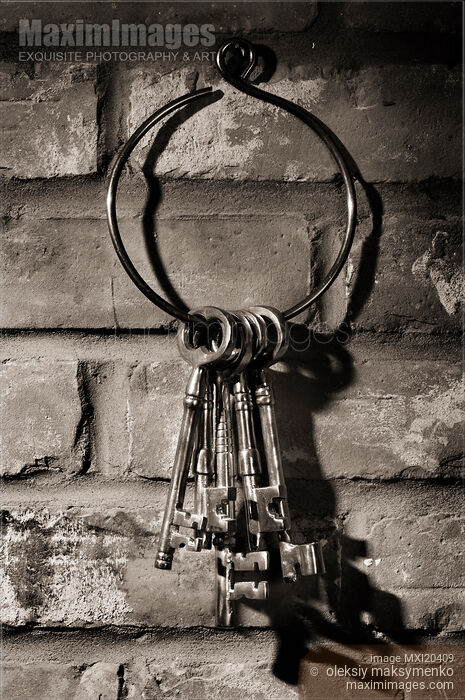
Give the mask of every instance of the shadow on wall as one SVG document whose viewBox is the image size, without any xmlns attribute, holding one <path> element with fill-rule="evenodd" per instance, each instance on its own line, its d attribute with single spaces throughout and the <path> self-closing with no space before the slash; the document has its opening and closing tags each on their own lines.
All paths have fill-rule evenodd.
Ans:
<svg viewBox="0 0 465 700">
<path fill-rule="evenodd" d="M 337 519 L 336 497 L 332 483 L 324 477 L 314 441 L 312 415 L 329 405 L 334 395 L 354 381 L 353 361 L 346 344 L 350 336 L 351 322 L 356 319 L 370 295 L 374 284 L 382 222 L 382 203 L 376 189 L 364 181 L 355 163 L 339 141 L 351 166 L 352 174 L 361 186 L 371 211 L 372 229 L 363 244 L 356 278 L 347 307 L 346 316 L 338 329 L 329 336 L 312 332 L 305 326 L 294 325 L 291 332 L 296 345 L 307 350 L 290 351 L 285 362 L 286 372 L 274 373 L 278 423 L 283 419 L 283 399 L 288 395 L 293 427 L 281 447 L 286 454 L 305 437 L 305 445 L 311 445 L 312 458 L 301 477 L 296 477 L 289 464 L 284 464 L 290 506 L 293 517 L 294 543 L 323 539 L 327 542 L 324 552 L 327 573 L 323 580 L 318 577 L 303 578 L 293 584 L 282 582 L 279 561 L 272 557 L 270 595 L 267 601 L 243 601 L 242 605 L 265 613 L 277 634 L 278 646 L 273 671 L 278 678 L 290 684 L 298 683 L 299 667 L 312 641 L 326 639 L 345 644 L 376 644 L 388 640 L 413 643 L 414 639 L 403 624 L 401 603 L 396 596 L 372 586 L 367 575 L 358 571 L 357 559 L 377 556 L 368 550 L 367 542 L 352 539 L 341 532 Z M 148 193 L 143 216 L 143 227 L 146 250 L 153 270 L 165 294 L 172 303 L 187 311 L 187 305 L 171 283 L 158 250 L 155 218 L 162 196 L 160 185 L 154 173 L 157 157 L 162 153 L 178 126 L 199 110 L 222 98 L 222 92 L 216 91 L 183 109 L 167 120 L 155 137 L 143 167 Z M 350 663 L 352 659 L 335 654 L 327 661 L 337 666 Z"/>
<path fill-rule="evenodd" d="M 266 613 L 278 636 L 278 646 L 273 671 L 278 678 L 290 684 L 298 683 L 300 662 L 307 655 L 311 642 L 329 640 L 342 644 L 374 645 L 388 641 L 412 644 L 415 636 L 404 627 L 401 602 L 395 595 L 372 586 L 369 577 L 357 568 L 357 560 L 376 556 L 376 552 L 370 552 L 366 541 L 353 539 L 342 533 L 337 522 L 336 496 L 331 480 L 325 480 L 315 444 L 312 416 L 329 405 L 335 394 L 353 383 L 355 378 L 352 358 L 346 344 L 350 336 L 351 322 L 356 319 L 371 293 L 374 283 L 382 224 L 383 206 L 376 189 L 364 181 L 350 155 L 345 150 L 354 177 L 361 186 L 370 208 L 372 221 L 371 231 L 363 243 L 356 277 L 348 303 L 346 315 L 339 327 L 331 334 L 316 333 L 303 326 L 293 326 L 294 347 L 306 348 L 302 351 L 290 351 L 286 357 L 286 372 L 274 374 L 278 424 L 280 416 L 280 397 L 290 395 L 293 429 L 287 436 L 288 444 L 281 440 L 281 448 L 286 455 L 305 436 L 306 446 L 310 445 L 311 459 L 302 478 L 295 478 L 295 469 L 284 463 L 290 508 L 293 515 L 294 542 L 298 543 L 318 539 L 327 539 L 324 554 L 327 573 L 323 581 L 318 577 L 303 578 L 293 584 L 283 583 L 280 579 L 279 562 L 275 562 L 275 579 L 270 587 L 270 598 L 265 601 L 247 601 L 247 605 Z M 326 662 L 338 667 L 351 664 L 352 658 L 326 650 Z"/>
</svg>

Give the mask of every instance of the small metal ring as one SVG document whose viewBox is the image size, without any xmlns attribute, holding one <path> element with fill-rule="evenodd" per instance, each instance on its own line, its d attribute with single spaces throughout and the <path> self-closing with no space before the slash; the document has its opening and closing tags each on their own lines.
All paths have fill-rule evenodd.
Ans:
<svg viewBox="0 0 465 700">
<path fill-rule="evenodd" d="M 247 317 L 244 312 L 238 311 L 229 312 L 239 321 L 239 330 L 241 350 L 236 362 L 234 362 L 230 370 L 228 369 L 227 374 L 231 376 L 240 374 L 249 366 L 253 356 L 253 343 L 254 335 L 252 325 L 250 321 Z"/>
<path fill-rule="evenodd" d="M 191 312 L 192 317 L 195 318 L 197 323 L 202 320 L 208 324 L 212 321 L 219 321 L 222 329 L 222 334 L 221 341 L 215 350 L 208 348 L 205 344 L 198 347 L 192 347 L 189 342 L 189 324 L 185 324 L 180 327 L 177 334 L 177 342 L 179 351 L 182 357 L 194 367 L 198 366 L 213 365 L 219 368 L 224 366 L 235 359 L 239 355 L 238 340 L 238 329 L 235 317 L 231 314 L 214 307 L 201 307 Z"/>
<path fill-rule="evenodd" d="M 271 321 L 276 331 L 276 342 L 270 343 L 268 336 L 268 330 L 266 337 L 269 341 L 265 343 L 265 349 L 256 360 L 261 367 L 273 364 L 279 360 L 284 355 L 288 348 L 289 344 L 289 328 L 284 316 L 280 311 L 271 307 L 256 306 L 249 309 L 250 312 L 266 320 Z"/>
<path fill-rule="evenodd" d="M 243 54 L 247 54 L 247 64 L 240 74 L 239 76 L 243 81 L 251 74 L 257 63 L 257 57 L 255 49 L 251 42 L 242 38 L 225 41 L 218 50 L 216 57 L 217 66 L 222 76 L 224 77 L 229 74 L 229 73 L 226 63 L 226 51 L 233 49 L 240 49 Z"/>
</svg>

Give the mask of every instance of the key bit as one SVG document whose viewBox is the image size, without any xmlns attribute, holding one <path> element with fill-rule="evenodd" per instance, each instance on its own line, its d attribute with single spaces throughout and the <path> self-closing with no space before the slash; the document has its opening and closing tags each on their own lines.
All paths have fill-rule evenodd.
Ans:
<svg viewBox="0 0 465 700">
<path fill-rule="evenodd" d="M 230 516 L 235 504 L 237 491 L 235 487 L 220 486 L 206 488 L 207 512 L 207 528 L 212 532 L 232 533 L 235 529 L 236 519 Z"/>
<path fill-rule="evenodd" d="M 267 581 L 259 580 L 259 574 L 269 570 L 270 558 L 269 552 L 265 551 L 242 553 L 236 553 L 226 546 L 217 549 L 217 596 L 216 619 L 218 626 L 229 627 L 233 625 L 235 609 L 233 602 L 242 598 L 261 600 L 266 599 L 269 593 L 269 585 Z M 256 575 L 253 581 L 236 581 L 235 572 L 252 572 Z"/>
<path fill-rule="evenodd" d="M 176 509 L 173 517 L 172 524 L 175 526 L 193 529 L 198 530 L 202 530 L 206 528 L 207 518 L 201 514 L 193 513 L 186 511 L 187 510 Z"/>
<path fill-rule="evenodd" d="M 180 532 L 175 530 L 171 532 L 170 540 L 170 544 L 173 549 L 179 549 L 184 548 L 189 551 L 193 551 L 197 552 L 201 551 L 203 543 L 203 537 L 200 536 L 194 537 L 180 533 Z"/>
<path fill-rule="evenodd" d="M 265 581 L 261 581 L 257 583 L 246 581 L 239 582 L 236 582 L 232 588 L 230 588 L 228 593 L 230 600 L 237 600 L 243 598 L 261 600 L 267 599 L 269 595 L 269 584 Z"/>
<path fill-rule="evenodd" d="M 270 555 L 268 551 L 255 551 L 257 552 L 239 553 L 230 553 L 229 560 L 235 571 L 268 571 L 270 564 Z"/>
<path fill-rule="evenodd" d="M 283 579 L 287 582 L 295 582 L 300 576 L 317 575 L 325 574 L 325 568 L 320 541 L 307 544 L 297 545 L 281 541 L 279 544 Z"/>
<path fill-rule="evenodd" d="M 287 491 L 285 486 L 274 486 L 258 487 L 253 490 L 253 497 L 257 512 L 257 520 L 253 520 L 249 523 L 253 534 L 258 534 L 261 532 L 277 532 L 286 530 L 288 525 L 285 515 L 285 505 L 287 505 Z"/>
</svg>

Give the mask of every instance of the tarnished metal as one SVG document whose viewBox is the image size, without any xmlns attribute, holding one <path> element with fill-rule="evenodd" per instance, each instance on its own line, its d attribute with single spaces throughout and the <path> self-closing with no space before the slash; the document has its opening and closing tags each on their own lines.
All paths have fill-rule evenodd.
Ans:
<svg viewBox="0 0 465 700">
<path fill-rule="evenodd" d="M 330 152 L 340 171 L 345 189 L 347 214 L 345 231 L 339 252 L 325 277 L 306 297 L 284 312 L 284 317 L 289 320 L 304 311 L 327 291 L 343 268 L 348 257 L 354 236 L 356 224 L 356 196 L 351 163 L 344 148 L 336 136 L 323 122 L 303 107 L 281 97 L 259 88 L 247 80 L 256 63 L 256 51 L 252 43 L 244 39 L 233 39 L 225 42 L 219 49 L 216 56 L 216 65 L 222 77 L 237 89 L 251 97 L 274 105 L 297 118 L 309 127 L 321 140 Z M 186 323 L 196 322 L 195 314 L 182 306 L 173 304 L 164 299 L 146 283 L 134 266 L 123 243 L 119 229 L 116 211 L 116 201 L 119 182 L 124 168 L 132 153 L 144 136 L 157 124 L 166 117 L 189 104 L 198 100 L 204 99 L 213 92 L 210 86 L 175 99 L 149 117 L 131 136 L 118 155 L 111 171 L 107 197 L 107 215 L 110 235 L 120 262 L 131 279 L 141 292 L 154 304 L 172 316 Z M 244 67 L 240 74 L 234 74 L 229 70 L 227 58 L 229 52 L 239 53 L 243 59 Z M 215 93 L 215 97 L 222 97 L 222 93 Z"/>
<path fill-rule="evenodd" d="M 181 509 L 183 504 L 189 468 L 200 406 L 205 388 L 205 369 L 196 366 L 192 371 L 187 384 L 184 400 L 184 411 L 171 478 L 167 503 L 165 509 L 158 545 L 158 549 L 155 562 L 155 567 L 163 569 L 170 569 L 172 565 L 173 553 L 174 548 L 172 542 L 173 521 L 177 507 Z"/>
<path fill-rule="evenodd" d="M 283 579 L 288 582 L 295 582 L 299 576 L 317 575 L 325 574 L 325 567 L 320 542 L 314 542 L 307 544 L 296 545 L 283 541 L 279 543 Z"/>
<path fill-rule="evenodd" d="M 216 618 L 218 626 L 227 627 L 235 624 L 235 604 L 243 598 L 263 601 L 269 594 L 270 559 L 268 547 L 279 547 L 282 574 L 284 581 L 293 582 L 299 577 L 325 573 L 322 554 L 319 542 L 297 545 L 291 542 L 291 524 L 274 409 L 274 400 L 270 377 L 263 367 L 278 360 L 287 349 L 289 334 L 283 315 L 277 310 L 267 307 L 255 307 L 244 312 L 227 313 L 209 306 L 195 311 L 205 323 L 213 322 L 217 326 L 215 338 L 184 327 L 178 338 L 183 356 L 194 364 L 201 364 L 193 372 L 186 391 L 184 416 L 161 534 L 156 566 L 170 569 L 174 549 L 184 549 L 196 552 L 214 547 L 216 560 Z M 193 510 L 183 507 L 189 463 L 195 477 Z M 245 514 L 245 533 L 238 534 L 240 513 Z M 242 552 L 237 549 L 246 534 L 246 543 Z"/>
<path fill-rule="evenodd" d="M 283 530 L 286 531 L 290 529 L 291 524 L 281 457 L 281 453 L 274 409 L 274 398 L 269 373 L 262 369 L 257 371 L 255 375 L 255 398 L 258 409 L 262 433 L 263 446 L 267 469 L 269 483 L 280 490 L 280 510 L 283 521 Z"/>
</svg>

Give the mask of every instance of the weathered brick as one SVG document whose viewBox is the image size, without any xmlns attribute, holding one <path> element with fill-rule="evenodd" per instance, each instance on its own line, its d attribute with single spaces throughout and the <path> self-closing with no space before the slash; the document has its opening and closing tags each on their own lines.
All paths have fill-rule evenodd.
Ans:
<svg viewBox="0 0 465 700">
<path fill-rule="evenodd" d="M 235 303 L 267 301 L 282 307 L 292 303 L 305 294 L 310 264 L 315 272 L 322 262 L 327 269 L 334 257 L 343 219 L 341 195 L 328 184 L 220 184 L 179 181 L 162 187 L 163 196 L 155 225 L 159 252 L 174 286 L 189 304 L 221 302 L 232 307 L 231 288 L 246 291 Z M 355 330 L 398 330 L 434 333 L 459 330 L 463 295 L 461 261 L 460 203 L 442 185 L 404 188 L 396 184 L 377 188 L 386 211 L 382 232 L 375 230 L 365 197 L 359 188 L 359 223 L 348 267 L 318 305 L 318 321 L 325 327 L 335 327 L 348 317 Z M 2 251 L 5 261 L 2 277 L 4 288 L 3 326 L 31 326 L 112 327 L 116 320 L 120 326 L 155 326 L 170 320 L 148 303 L 127 278 L 113 253 L 104 222 L 66 220 L 83 217 L 85 200 L 98 202 L 104 195 L 100 188 L 87 186 L 73 189 L 61 185 L 52 191 L 42 186 L 40 197 L 33 187 L 16 187 L 5 193 L 4 210 L 8 222 Z M 121 228 L 127 244 L 148 280 L 152 279 L 142 247 L 141 225 L 137 219 L 146 196 L 144 184 L 123 182 L 121 188 Z M 235 274 L 222 258 L 219 244 L 227 238 L 227 257 L 236 264 Z M 83 268 L 93 299 L 87 306 L 82 287 Z M 312 258 L 302 265 L 306 256 L 302 247 L 308 235 Z M 252 234 L 257 255 L 251 258 L 246 233 Z M 104 207 L 93 205 L 92 217 L 103 218 Z M 56 282 L 65 276 L 73 281 L 68 290 Z M 21 312 L 12 301 L 19 293 L 24 299 Z M 82 245 L 83 236 L 94 237 L 92 245 Z M 38 300 L 44 294 L 48 299 L 47 310 Z M 275 241 L 275 250 L 264 240 L 267 235 Z M 215 223 L 224 225 L 220 234 L 214 229 Z M 69 267 L 68 251 L 72 251 L 73 266 Z M 243 277 L 238 279 L 238 267 L 245 268 Z M 217 289 L 221 290 L 221 299 L 215 299 Z M 31 284 L 31 296 L 24 293 Z M 203 271 L 208 259 L 208 275 Z"/>
<path fill-rule="evenodd" d="M 5 362 L 1 367 L 2 395 L 1 419 L 3 432 L 2 449 L 2 472 L 4 476 L 17 477 L 44 471 L 75 473 L 88 467 L 89 431 L 87 409 L 82 392 L 79 370 L 76 362 L 42 361 Z"/>
<path fill-rule="evenodd" d="M 159 697 L 176 697 L 187 700 L 227 697 L 236 700 L 245 696 L 251 700 L 294 700 L 298 697 L 296 687 L 279 680 L 273 672 L 275 649 L 275 634 L 269 631 L 207 630 L 149 630 L 143 634 L 112 629 L 108 634 L 105 630 L 88 630 L 82 633 L 77 630 L 70 634 L 54 631 L 6 635 L 3 640 L 5 655 L 9 660 L 4 667 L 5 688 L 11 691 L 10 700 L 23 700 L 28 693 L 20 694 L 27 686 L 37 688 L 37 700 L 81 700 L 100 697 L 104 700 L 115 700 L 126 697 L 136 700 L 152 700 Z M 70 676 L 72 680 L 68 694 L 64 691 L 60 696 L 61 678 Z M 94 694 L 89 696 L 80 694 L 85 686 Z M 89 684 L 90 677 L 101 681 L 93 686 Z M 50 686 L 54 675 L 56 679 L 56 689 Z M 51 683 L 43 682 L 45 676 Z"/>
<path fill-rule="evenodd" d="M 76 698 L 75 693 L 79 684 L 79 670 L 75 667 L 58 663 L 15 663 L 11 662 L 2 664 L 2 695 L 9 700 L 23 700 L 30 697 L 33 688 L 34 700 L 70 700 Z"/>
<path fill-rule="evenodd" d="M 3 585 L 4 593 L 2 621 L 10 625 L 23 625 L 29 621 L 45 625 L 114 624 L 129 624 L 159 626 L 211 625 L 213 621 L 213 574 L 211 553 L 196 554 L 181 552 L 171 572 L 164 572 L 154 568 L 156 537 L 162 514 L 161 498 L 152 512 L 128 512 L 120 509 L 106 512 L 97 512 L 68 508 L 66 512 L 24 509 L 6 513 L 3 540 Z M 207 578 L 203 574 L 204 569 L 210 573 Z"/>
<path fill-rule="evenodd" d="M 98 698 L 102 700 L 118 700 L 123 682 L 123 667 L 119 664 L 92 661 L 74 666 L 69 664 L 53 663 L 25 663 L 21 664 L 9 663 L 2 665 L 2 692 L 7 700 L 24 700 L 30 696 L 32 687 L 34 690 L 34 700 L 94 700 Z"/>
<path fill-rule="evenodd" d="M 278 366 L 281 371 L 273 372 L 278 426 L 286 473 L 290 477 L 313 479 L 322 477 L 375 478 L 411 477 L 417 478 L 459 475 L 462 452 L 463 392 L 460 364 L 452 365 L 448 361 L 375 359 L 371 361 L 343 346 L 340 352 L 346 367 L 328 369 L 328 362 L 334 362 L 334 355 L 325 353 L 325 345 L 318 347 L 318 357 L 310 362 L 296 352 L 291 363 Z M 184 362 L 177 359 L 173 336 L 164 341 L 172 346 L 172 357 L 163 357 L 151 364 L 141 363 L 132 370 L 127 411 L 130 447 L 130 467 L 133 473 L 148 477 L 169 477 L 176 447 L 177 429 L 181 422 L 182 400 L 188 369 Z M 296 370 L 299 366 L 306 367 L 305 375 Z M 127 405 L 124 393 L 118 401 Z"/>
<path fill-rule="evenodd" d="M 182 402 L 189 371 L 188 365 L 180 359 L 173 359 L 162 363 L 156 361 L 150 365 L 141 364 L 135 367 L 131 374 L 127 405 L 127 426 L 129 434 L 129 468 L 133 474 L 146 477 L 170 477 L 179 432 L 173 426 L 180 426 L 182 413 Z M 170 342 L 174 345 L 174 336 Z"/>
<path fill-rule="evenodd" d="M 335 391 L 328 394 L 326 402 L 322 394 L 316 394 L 314 412 L 308 407 L 305 415 L 305 392 L 294 385 L 289 391 L 302 397 L 303 404 L 301 416 L 314 414 L 314 429 L 308 434 L 307 455 L 313 465 L 314 473 L 336 476 L 374 478 L 447 476 L 458 472 L 462 453 L 463 387 L 460 365 L 452 366 L 447 362 L 383 362 L 376 360 L 355 364 L 356 382 L 337 392 L 337 375 Z M 292 434 L 284 433 L 289 457 L 296 451 L 292 472 L 297 467 L 300 473 L 309 473 L 308 461 L 300 457 L 299 452 L 304 448 L 297 436 L 303 427 L 301 418 L 292 428 Z M 322 376 L 321 383 L 332 381 Z M 312 392 L 310 381 L 306 392 Z"/>
<path fill-rule="evenodd" d="M 413 181 L 436 177 L 460 176 L 460 72 L 441 65 L 427 66 L 395 65 L 365 66 L 357 70 L 335 71 L 332 67 L 311 69 L 308 64 L 286 66 L 286 58 L 282 57 L 277 72 L 264 88 L 293 101 L 312 111 L 331 128 L 347 148 L 367 181 Z M 174 128 L 167 126 L 165 132 L 169 138 L 156 162 L 156 173 L 172 176 L 262 180 L 323 181 L 332 179 L 337 171 L 331 157 L 312 132 L 296 119 L 269 105 L 239 93 L 218 80 L 212 69 L 202 68 L 200 78 L 192 67 L 179 66 L 164 74 L 145 68 L 128 71 L 128 134 L 133 132 L 149 115 L 174 97 L 206 84 L 222 88 L 223 98 L 201 109 Z M 155 137 L 149 135 L 143 141 L 136 159 L 141 166 Z"/>
<path fill-rule="evenodd" d="M 42 625 L 80 626 L 85 624 L 102 625 L 106 624 L 169 627 L 210 626 L 214 625 L 214 608 L 215 564 L 213 551 L 194 553 L 179 550 L 172 571 L 161 571 L 154 568 L 156 541 L 163 512 L 166 489 L 161 489 L 152 510 L 113 509 L 100 511 L 84 508 L 69 507 L 65 510 L 35 509 L 21 509 L 6 511 L 4 515 L 2 583 L 4 591 L 2 618 L 4 624 L 15 626 L 33 622 Z M 267 626 L 274 615 L 273 608 L 286 592 L 285 610 L 294 609 L 300 595 L 318 595 L 313 582 L 310 589 L 306 581 L 303 586 L 290 586 L 281 582 L 274 586 L 270 602 L 260 606 L 245 604 L 239 606 L 239 625 Z M 296 537 L 303 539 L 310 520 L 308 515 L 295 525 Z"/>
<path fill-rule="evenodd" d="M 119 664 L 98 662 L 91 665 L 83 671 L 77 691 L 73 697 L 73 700 L 94 700 L 94 698 L 99 698 L 99 700 L 116 700 L 120 697 L 120 693 L 123 682 L 122 677 L 124 670 Z"/>
<path fill-rule="evenodd" d="M 378 32 L 426 32 L 430 33 L 453 32 L 458 32 L 461 20 L 460 2 L 406 2 L 396 3 L 394 10 L 392 2 L 361 2 L 357 0 L 344 3 L 344 20 L 347 26 L 352 29 L 361 29 Z"/>
<path fill-rule="evenodd" d="M 72 64 L 63 67 L 63 64 L 46 63 L 37 65 L 32 78 L 20 69 L 14 74 L 12 64 L 7 64 L 2 81 L 4 88 L 0 110 L 4 132 L 1 167 L 7 175 L 26 178 L 51 177 L 69 175 L 82 175 L 95 172 L 97 164 L 97 97 L 94 86 L 95 76 L 95 66 Z"/>
<path fill-rule="evenodd" d="M 290 482 L 294 542 L 326 537 L 324 552 L 328 573 L 324 580 L 306 579 L 291 585 L 273 581 L 269 601 L 257 603 L 244 600 L 239 606 L 239 623 L 244 626 L 286 625 L 293 620 L 314 619 L 315 611 L 331 605 L 346 619 L 368 612 L 381 630 L 398 632 L 402 627 L 440 631 L 442 623 L 452 631 L 459 627 L 460 605 L 457 595 L 461 581 L 454 547 L 458 550 L 458 517 L 455 512 L 461 495 L 458 489 L 397 484 L 371 484 L 325 481 L 295 484 Z M 157 486 L 149 499 L 136 497 L 142 503 L 149 500 L 152 505 L 134 508 L 130 488 L 125 491 L 126 508 L 104 509 L 70 506 L 65 509 L 13 509 L 5 514 L 3 553 L 5 572 L 3 622 L 14 626 L 32 622 L 42 625 L 78 626 L 85 623 L 99 626 L 107 624 L 165 627 L 213 626 L 214 588 L 214 565 L 212 553 L 178 552 L 171 573 L 154 569 L 155 544 L 167 489 Z M 337 589 L 343 589 L 339 603 Z"/>
<path fill-rule="evenodd" d="M 93 411 L 92 433 L 95 456 L 92 466 L 92 470 L 113 478 L 124 475 L 128 469 L 131 443 L 129 438 L 128 411 L 127 403 L 129 367 L 124 362 L 100 361 L 93 360 L 86 363 L 85 370 L 86 389 Z"/>
<path fill-rule="evenodd" d="M 406 629 L 415 629 L 424 630 L 430 633 L 446 633 L 463 632 L 465 613 L 465 606 L 463 602 L 463 589 L 446 589 L 420 590 L 398 590 L 397 594 L 402 602 L 402 608 L 404 612 L 404 624 Z"/>
<path fill-rule="evenodd" d="M 459 513 L 462 496 L 460 487 L 427 488 L 424 484 L 395 483 L 383 485 L 349 484 L 334 487 L 337 500 L 336 512 L 343 516 L 343 537 L 341 543 L 341 591 L 340 606 L 343 615 L 350 620 L 367 612 L 370 619 L 387 632 L 409 629 L 456 631 L 463 625 L 463 577 L 460 566 L 461 519 Z"/>
<path fill-rule="evenodd" d="M 245 697 L 251 700 L 293 700 L 297 698 L 297 690 L 277 679 L 273 674 L 269 664 L 256 660 L 256 653 L 250 658 L 242 656 L 236 661 L 232 661 L 229 647 L 225 652 L 224 661 L 220 663 L 210 662 L 203 658 L 195 660 L 187 660 L 183 657 L 160 662 L 154 659 L 144 664 L 140 661 L 130 665 L 126 675 L 125 686 L 135 700 L 142 700 L 147 697 L 157 697 L 150 693 L 161 692 L 168 697 L 176 696 L 180 700 L 188 700 L 208 698 L 212 700 L 220 700 L 226 696 L 229 700 L 241 700 Z"/>
<path fill-rule="evenodd" d="M 409 589 L 441 588 L 447 586 L 454 588 L 465 588 L 464 573 L 461 560 L 460 546 L 463 530 L 463 518 L 453 513 L 432 513 L 426 516 L 410 516 L 403 513 L 390 512 L 386 517 L 380 517 L 368 510 L 363 513 L 350 513 L 345 522 L 345 526 L 352 536 L 358 539 L 365 537 L 369 543 L 367 555 L 360 565 L 375 585 L 382 587 Z M 373 557 L 369 556 L 371 549 Z"/>
<path fill-rule="evenodd" d="M 459 219 L 453 216 L 445 219 L 428 219 L 422 216 L 417 218 L 406 211 L 385 218 L 379 243 L 373 245 L 372 254 L 376 260 L 376 269 L 371 271 L 373 282 L 372 290 L 363 307 L 357 310 L 352 321 L 355 329 L 390 331 L 404 329 L 423 332 L 458 331 L 461 325 L 461 314 L 465 301 L 465 279 L 461 265 L 462 253 L 461 225 Z M 348 294 L 352 294 L 360 276 L 368 273 L 366 260 L 354 251 L 355 268 L 351 275 Z"/>
<path fill-rule="evenodd" d="M 23 328 L 66 327 L 127 327 L 152 328 L 166 323 L 171 317 L 157 309 L 137 290 L 122 268 L 111 245 L 106 224 L 102 221 L 42 220 L 44 221 L 11 223 L 7 227 L 3 243 L 2 295 L 11 302 L 3 307 L 2 327 Z M 249 305 L 258 301 L 280 307 L 290 305 L 302 297 L 308 287 L 310 272 L 310 256 L 306 222 L 298 217 L 237 216 L 191 218 L 158 221 L 155 232 L 148 234 L 152 242 L 157 235 L 157 247 L 171 284 L 191 308 L 206 304 L 227 307 Z M 124 220 L 120 222 L 130 254 L 141 273 L 151 283 L 154 277 L 144 246 L 141 220 Z M 153 282 L 155 288 L 166 298 L 166 291 Z M 15 302 L 19 294 L 22 300 L 21 307 Z M 155 245 L 150 243 L 152 258 Z M 208 259 L 208 272 L 204 267 Z"/>
<path fill-rule="evenodd" d="M 115 9 L 112 5 L 100 4 L 92 7 L 71 1 L 64 7 L 58 3 L 43 2 L 39 3 L 29 2 L 21 13 L 22 18 L 42 20 L 44 24 L 49 22 L 60 23 L 70 23 L 77 17 L 91 23 L 111 22 L 113 18 L 128 23 L 135 22 L 149 24 L 155 23 L 168 24 L 174 23 L 187 24 L 213 24 L 217 34 L 251 33 L 275 31 L 284 32 L 296 32 L 303 31 L 309 27 L 317 15 L 317 0 L 306 0 L 306 2 L 292 2 L 250 3 L 245 13 L 242 1 L 231 6 L 221 2 L 205 3 L 177 2 L 173 4 L 164 2 L 142 3 L 138 2 L 123 4 Z M 13 31 L 18 29 L 18 11 L 7 3 L 0 22 L 0 31 Z M 166 48 L 173 48 L 167 44 Z"/>
</svg>

